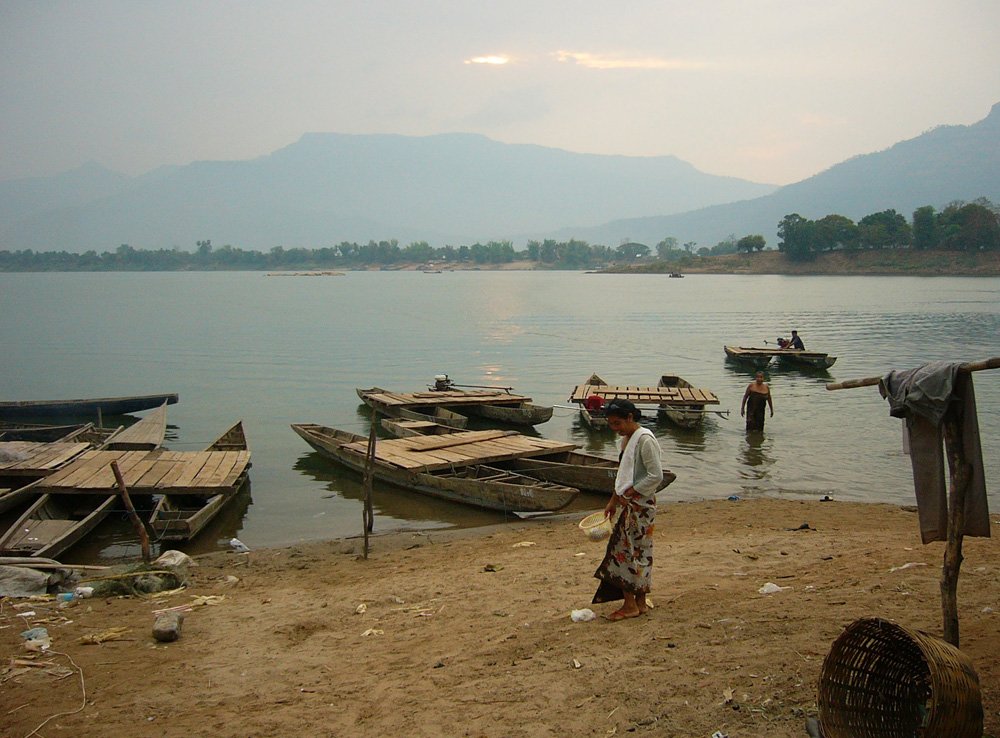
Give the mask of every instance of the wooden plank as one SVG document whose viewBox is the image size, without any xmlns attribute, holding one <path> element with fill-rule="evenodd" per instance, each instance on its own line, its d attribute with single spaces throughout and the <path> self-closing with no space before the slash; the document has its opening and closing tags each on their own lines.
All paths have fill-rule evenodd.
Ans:
<svg viewBox="0 0 1000 738">
<path fill-rule="evenodd" d="M 86 454 L 78 461 L 66 467 L 58 473 L 50 476 L 44 483 L 46 487 L 58 487 L 73 489 L 80 483 L 85 481 L 96 474 L 113 460 L 119 461 L 119 466 L 124 461 L 124 457 L 131 452 L 117 452 L 95 451 L 90 454 Z"/>
<path fill-rule="evenodd" d="M 182 465 L 177 463 L 173 458 L 164 458 L 162 454 L 144 475 L 135 482 L 132 488 L 139 489 L 156 487 L 162 478 L 171 471 Z"/>
<path fill-rule="evenodd" d="M 167 457 L 175 462 L 170 471 L 157 482 L 157 487 L 171 487 L 188 467 L 191 456 L 191 452 L 166 452 L 161 458 Z"/>
<path fill-rule="evenodd" d="M 190 458 L 185 459 L 185 468 L 181 475 L 174 481 L 174 486 L 178 488 L 186 488 L 197 475 L 211 456 L 211 452 L 205 451 L 201 452 L 195 452 L 191 454 Z"/>
<path fill-rule="evenodd" d="M 236 485 L 240 477 L 246 474 L 250 463 L 250 451 L 239 451 L 236 463 L 234 465 L 233 469 L 230 473 L 223 481 L 221 487 L 232 487 Z"/>
<path fill-rule="evenodd" d="M 401 439 L 395 439 L 404 442 L 399 444 L 405 448 L 412 450 L 426 451 L 447 448 L 469 444 L 510 435 L 517 435 L 517 431 L 472 431 L 467 433 L 455 434 L 450 434 L 442 436 L 429 436 Z"/>
<path fill-rule="evenodd" d="M 205 488 L 209 487 L 208 481 L 217 470 L 224 459 L 225 452 L 210 452 L 210 457 L 192 481 L 190 482 L 189 487 L 196 488 Z"/>
<path fill-rule="evenodd" d="M 226 477 L 232 472 L 233 468 L 237 461 L 238 452 L 228 452 L 222 452 L 223 456 L 217 469 L 204 484 L 204 486 L 211 487 L 218 487 Z"/>
</svg>

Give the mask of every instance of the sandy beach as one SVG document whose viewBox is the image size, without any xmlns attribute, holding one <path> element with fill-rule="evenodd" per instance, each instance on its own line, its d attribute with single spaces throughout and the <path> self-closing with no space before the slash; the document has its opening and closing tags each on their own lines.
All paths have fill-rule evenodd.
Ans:
<svg viewBox="0 0 1000 738">
<path fill-rule="evenodd" d="M 842 629 L 860 617 L 877 616 L 937 635 L 941 634 L 940 571 L 944 544 L 920 545 L 915 509 L 887 505 L 787 500 L 720 501 L 663 504 L 658 511 L 651 613 L 618 623 L 606 619 L 614 604 L 590 605 L 605 544 L 590 542 L 576 527 L 577 515 L 476 530 L 373 536 L 369 558 L 361 558 L 361 540 L 342 540 L 240 554 L 227 552 L 199 558 L 186 591 L 152 598 L 90 598 L 63 609 L 54 602 L 0 601 L 0 732 L 5 736 L 307 736 L 603 736 L 630 733 L 670 736 L 710 736 L 717 731 L 732 738 L 806 736 L 805 719 L 817 715 L 817 686 L 824 658 Z M 962 649 L 972 660 L 981 682 L 986 735 L 1000 734 L 1000 541 L 968 538 L 958 593 Z M 223 598 L 188 611 L 179 640 L 163 645 L 151 637 L 154 610 L 188 604 L 202 595 Z M 25 650 L 19 632 L 36 625 L 49 629 L 52 650 L 38 655 Z M 121 639 L 85 646 L 79 639 L 126 627 Z M 570 612 L 591 607 L 600 616 L 591 622 L 573 622 Z M 774 594 L 758 593 L 769 582 L 783 588 Z"/>
</svg>

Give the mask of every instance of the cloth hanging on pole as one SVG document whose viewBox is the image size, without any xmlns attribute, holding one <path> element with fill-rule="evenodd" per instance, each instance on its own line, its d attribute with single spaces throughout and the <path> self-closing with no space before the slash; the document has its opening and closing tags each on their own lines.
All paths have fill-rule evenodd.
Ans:
<svg viewBox="0 0 1000 738">
<path fill-rule="evenodd" d="M 959 412 L 965 458 L 970 467 L 970 480 L 966 491 L 964 535 L 990 537 L 990 524 L 985 479 L 973 381 L 970 372 L 959 372 L 960 362 L 935 362 L 914 369 L 901 372 L 891 371 L 879 382 L 880 393 L 890 402 L 890 415 L 905 418 L 922 539 L 923 543 L 947 539 L 948 517 L 947 488 L 941 422 L 950 407 Z"/>
</svg>

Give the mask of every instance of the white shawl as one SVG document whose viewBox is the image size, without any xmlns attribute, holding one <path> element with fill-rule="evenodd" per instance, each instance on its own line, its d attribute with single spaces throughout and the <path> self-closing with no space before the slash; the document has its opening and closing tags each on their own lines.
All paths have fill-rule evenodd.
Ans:
<svg viewBox="0 0 1000 738">
<path fill-rule="evenodd" d="M 647 435 L 655 439 L 655 435 L 648 429 L 640 426 L 629 438 L 622 453 L 615 483 L 615 494 L 622 495 L 628 489 L 633 486 L 635 470 L 636 455 L 639 441 L 642 435 Z"/>
</svg>

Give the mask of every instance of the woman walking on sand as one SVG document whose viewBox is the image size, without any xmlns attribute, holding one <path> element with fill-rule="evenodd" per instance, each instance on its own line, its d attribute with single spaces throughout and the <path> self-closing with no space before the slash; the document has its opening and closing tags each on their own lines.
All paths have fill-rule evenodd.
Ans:
<svg viewBox="0 0 1000 738">
<path fill-rule="evenodd" d="M 640 411 L 628 400 L 614 399 L 607 406 L 605 412 L 610 427 L 621 437 L 619 463 L 614 493 L 604 511 L 612 518 L 621 504 L 622 509 L 609 540 L 605 557 L 594 576 L 602 581 L 592 602 L 599 603 L 624 599 L 624 605 L 608 617 L 613 621 L 636 617 L 647 612 L 646 595 L 650 588 L 652 563 L 653 535 L 656 506 L 655 494 L 663 478 L 659 444 L 651 431 L 639 425 Z"/>
<path fill-rule="evenodd" d="M 770 407 L 770 417 L 774 415 L 773 404 L 769 387 L 764 381 L 764 372 L 756 372 L 755 381 L 748 386 L 743 397 L 741 407 L 741 416 L 746 416 L 746 431 L 760 431 L 764 430 L 765 414 L 765 406 Z"/>
</svg>

